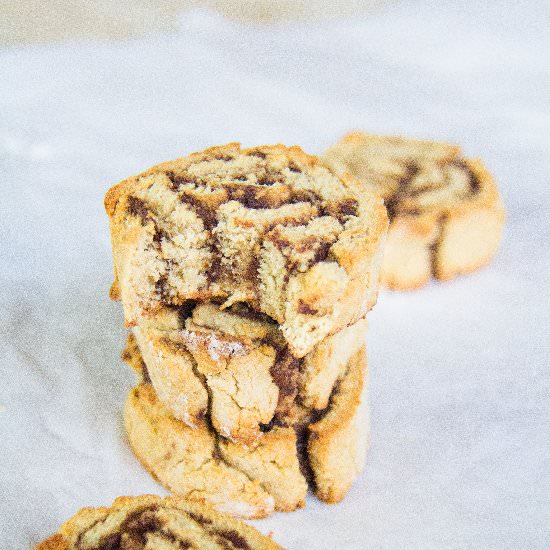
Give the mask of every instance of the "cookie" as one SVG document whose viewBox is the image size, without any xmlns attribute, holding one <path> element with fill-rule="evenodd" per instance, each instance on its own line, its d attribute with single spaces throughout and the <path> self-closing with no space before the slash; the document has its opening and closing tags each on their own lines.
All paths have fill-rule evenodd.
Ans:
<svg viewBox="0 0 550 550">
<path fill-rule="evenodd" d="M 216 511 L 208 506 L 176 497 L 161 498 L 153 495 L 130 497 L 118 497 L 110 507 L 94 508 L 83 508 L 60 527 L 59 532 L 38 545 L 37 550 L 113 550 L 117 549 L 134 550 L 179 550 L 183 549 L 210 550 L 280 550 L 280 546 L 250 526 L 234 518 Z"/>
<path fill-rule="evenodd" d="M 358 178 L 366 188 L 379 194 L 384 199 L 390 219 L 390 223 L 382 270 L 382 285 L 399 290 L 413 289 L 426 285 L 432 276 L 442 281 L 480 269 L 491 260 L 499 246 L 505 214 L 496 183 L 481 161 L 465 158 L 458 146 L 389 136 L 377 136 L 352 132 L 327 151 L 322 158 L 324 162 L 338 173 L 348 173 Z"/>
<path fill-rule="evenodd" d="M 171 410 L 158 399 L 151 384 L 141 384 L 130 392 L 125 409 L 125 425 L 130 444 L 140 461 L 157 480 L 170 490 L 190 498 L 208 502 L 217 509 L 242 517 L 261 517 L 269 514 L 272 510 L 291 511 L 304 506 L 308 479 L 319 498 L 327 502 L 337 502 L 345 495 L 364 463 L 368 426 L 366 414 L 365 384 L 366 356 L 363 345 L 349 360 L 338 378 L 326 408 L 307 424 L 286 427 L 275 424 L 263 427 L 264 433 L 252 445 L 246 446 L 221 437 L 205 420 L 193 428 L 172 417 Z"/>
<path fill-rule="evenodd" d="M 125 406 L 124 423 L 130 444 L 135 454 L 146 469 L 169 490 L 195 501 L 206 502 L 218 510 L 242 518 L 259 518 L 268 516 L 274 509 L 274 498 L 259 486 L 259 482 L 250 480 L 245 474 L 230 466 L 219 458 L 216 436 L 205 422 L 193 428 L 173 418 L 166 407 L 159 401 L 151 385 L 142 384 L 137 386 L 130 392 Z"/>
<path fill-rule="evenodd" d="M 268 317 L 241 305 L 221 310 L 219 305 L 206 303 L 187 310 L 187 319 L 179 314 L 180 325 L 163 330 L 140 324 L 134 328 L 125 356 L 134 362 L 138 361 L 130 349 L 136 339 L 144 359 L 147 376 L 155 388 L 159 399 L 167 405 L 173 416 L 193 427 L 208 414 L 212 425 L 218 433 L 234 442 L 251 446 L 263 433 L 264 426 L 274 422 L 280 426 L 291 426 L 306 422 L 311 415 L 326 408 L 336 380 L 342 375 L 351 356 L 363 346 L 367 323 L 363 319 L 320 342 L 303 359 L 294 358 L 289 352 L 277 324 Z"/>
<path fill-rule="evenodd" d="M 184 307 L 191 301 L 219 303 L 222 308 L 241 303 L 268 316 L 277 323 L 293 357 L 302 358 L 326 337 L 363 318 L 376 301 L 383 242 L 387 227 L 387 216 L 381 200 L 352 177 L 337 175 L 297 147 L 278 145 L 241 149 L 237 143 L 213 148 L 156 166 L 111 188 L 105 197 L 105 206 L 110 219 L 115 275 L 111 296 L 123 300 L 126 326 L 135 326 L 167 307 Z"/>
</svg>

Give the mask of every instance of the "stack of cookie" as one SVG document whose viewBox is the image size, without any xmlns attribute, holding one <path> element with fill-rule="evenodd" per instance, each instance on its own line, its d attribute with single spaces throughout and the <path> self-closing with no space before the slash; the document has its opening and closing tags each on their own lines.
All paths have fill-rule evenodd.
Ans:
<svg viewBox="0 0 550 550">
<path fill-rule="evenodd" d="M 323 161 L 338 173 L 348 173 L 358 178 L 364 186 L 382 196 L 387 207 L 390 223 L 382 273 L 382 283 L 387 287 L 398 290 L 414 289 L 426 285 L 432 276 L 440 280 L 448 280 L 460 274 L 472 272 L 487 264 L 494 255 L 500 242 L 505 213 L 496 183 L 481 161 L 464 158 L 458 145 L 392 136 L 379 136 L 356 132 L 347 135 L 324 154 Z"/>
<path fill-rule="evenodd" d="M 139 375 L 140 382 L 129 394 L 125 412 L 125 423 L 131 446 L 143 465 L 168 489 L 241 517 L 263 517 L 275 510 L 288 511 L 303 506 L 309 482 L 320 499 L 331 503 L 342 499 L 362 467 L 367 442 L 365 316 L 376 300 L 384 237 L 388 223 L 383 201 L 352 177 L 337 174 L 297 147 L 265 146 L 244 150 L 232 143 L 157 166 L 110 189 L 104 202 L 110 219 L 115 270 L 112 298 L 122 300 L 126 325 L 132 329 L 123 356 Z"/>
</svg>

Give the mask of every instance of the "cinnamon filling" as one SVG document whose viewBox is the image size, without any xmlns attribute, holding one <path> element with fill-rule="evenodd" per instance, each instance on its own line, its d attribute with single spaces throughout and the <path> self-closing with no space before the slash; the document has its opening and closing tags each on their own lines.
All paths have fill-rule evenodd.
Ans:
<svg viewBox="0 0 550 550">
<path fill-rule="evenodd" d="M 416 163 L 412 161 L 409 161 L 405 163 L 406 172 L 404 176 L 399 179 L 398 188 L 395 194 L 389 199 L 385 203 L 389 218 L 391 220 L 395 217 L 398 206 L 403 197 L 407 195 L 407 191 L 413 179 L 418 173 L 420 169 Z"/>
<path fill-rule="evenodd" d="M 415 178 L 422 176 L 422 166 L 411 160 L 404 162 L 406 172 L 399 180 L 397 190 L 384 202 L 391 222 L 400 212 L 410 216 L 417 216 L 422 214 L 423 208 L 419 202 L 418 207 L 403 206 L 402 202 L 414 198 L 420 200 L 424 196 L 443 189 L 450 184 L 445 179 L 437 185 L 432 181 L 429 186 L 412 189 Z M 467 176 L 468 183 L 465 192 L 472 196 L 476 194 L 480 191 L 480 182 L 466 162 L 462 159 L 456 159 L 446 165 L 441 166 L 443 170 L 446 166 L 458 169 Z"/>
<path fill-rule="evenodd" d="M 309 433 L 307 425 L 297 427 L 296 431 L 297 443 L 296 448 L 300 471 L 307 483 L 309 487 L 313 490 L 315 486 L 315 478 L 313 469 L 309 459 L 308 448 L 308 443 Z"/>
<path fill-rule="evenodd" d="M 146 225 L 148 218 L 149 210 L 145 204 L 142 200 L 136 197 L 130 196 L 128 199 L 127 210 L 128 214 L 133 216 L 140 217 L 142 225 Z"/>
<path fill-rule="evenodd" d="M 146 536 L 148 532 L 159 532 L 162 528 L 162 524 L 155 514 L 159 508 L 155 506 L 147 509 L 137 511 L 129 515 L 115 533 L 110 533 L 102 538 L 97 546 L 94 550 L 142 550 L 146 543 Z M 76 548 L 83 548 L 82 544 L 85 533 L 82 533 L 77 541 Z"/>
<path fill-rule="evenodd" d="M 301 376 L 300 372 L 301 360 L 293 357 L 287 349 L 277 352 L 277 358 L 271 370 L 271 374 L 274 382 L 279 388 L 279 396 L 274 418 L 278 420 L 291 416 L 290 413 L 295 404 L 301 384 Z"/>
<path fill-rule="evenodd" d="M 153 533 L 180 550 L 185 550 L 193 547 L 192 543 L 181 536 L 171 531 L 158 516 L 159 507 L 154 506 L 131 513 L 122 524 L 116 530 L 103 536 L 97 545 L 93 545 L 93 550 L 144 550 L 148 542 L 148 534 Z M 244 550 L 251 550 L 250 546 L 244 537 L 234 530 L 214 527 L 212 520 L 195 513 L 174 509 L 173 513 L 185 515 L 203 527 L 206 533 L 214 537 L 224 548 Z M 80 535 L 76 543 L 76 548 L 92 550 L 88 544 L 84 545 L 84 538 L 86 534 L 91 532 L 102 522 L 98 521 Z"/>
<path fill-rule="evenodd" d="M 226 530 L 222 531 L 217 531 L 218 535 L 223 538 L 230 542 L 235 548 L 243 550 L 250 550 L 250 547 L 247 542 L 237 531 L 233 530 Z"/>
<path fill-rule="evenodd" d="M 453 164 L 457 167 L 461 169 L 468 174 L 469 180 L 469 185 L 471 194 L 476 195 L 480 190 L 481 186 L 478 178 L 464 160 L 458 158 Z"/>
<path fill-rule="evenodd" d="M 183 193 L 180 197 L 181 202 L 186 204 L 190 206 L 195 212 L 198 217 L 202 219 L 204 225 L 207 229 L 212 230 L 216 226 L 217 222 L 216 215 L 215 211 L 209 209 L 207 205 L 198 200 L 197 198 L 190 194 Z"/>
</svg>

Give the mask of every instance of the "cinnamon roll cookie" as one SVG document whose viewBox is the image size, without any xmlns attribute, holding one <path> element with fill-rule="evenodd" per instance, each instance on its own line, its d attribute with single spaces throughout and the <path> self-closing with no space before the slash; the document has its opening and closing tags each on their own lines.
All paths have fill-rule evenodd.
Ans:
<svg viewBox="0 0 550 550">
<path fill-rule="evenodd" d="M 244 304 L 254 311 L 267 315 L 275 322 L 293 357 L 302 358 L 325 338 L 360 320 L 376 302 L 382 246 L 387 227 L 387 216 L 382 200 L 350 176 L 339 176 L 297 147 L 278 145 L 241 149 L 237 143 L 213 148 L 156 166 L 111 188 L 104 199 L 110 221 L 115 271 L 111 295 L 123 302 L 126 325 L 132 327 L 149 320 L 165 307 L 185 307 L 188 302 L 217 302 L 223 310 L 235 304 Z"/>
<path fill-rule="evenodd" d="M 276 323 L 264 314 L 257 313 L 241 304 L 222 309 L 212 302 L 188 307 L 186 319 L 181 311 L 173 310 L 173 323 L 171 327 L 158 328 L 150 323 L 140 323 L 134 328 L 124 356 L 131 365 L 143 360 L 146 376 L 154 386 L 160 400 L 167 405 L 174 417 L 194 428 L 207 414 L 214 429 L 222 436 L 236 443 L 251 445 L 265 433 L 266 425 L 293 426 L 306 423 L 321 410 L 325 409 L 337 380 L 344 374 L 351 356 L 363 346 L 367 324 L 363 319 L 320 342 L 303 359 L 292 356 Z M 136 341 L 141 352 L 139 360 L 131 350 Z"/>
<path fill-rule="evenodd" d="M 376 192 L 384 199 L 390 219 L 390 224 L 382 271 L 382 285 L 397 290 L 415 289 L 424 285 L 433 277 L 443 281 L 479 269 L 491 260 L 499 246 L 505 214 L 496 184 L 481 161 L 464 158 L 458 146 L 389 136 L 378 136 L 351 132 L 324 154 L 323 161 L 339 174 L 350 173 L 362 182 L 365 188 Z"/>
<path fill-rule="evenodd" d="M 262 427 L 262 436 L 247 446 L 221 436 L 204 417 L 192 427 L 174 417 L 171 411 L 157 396 L 152 385 L 143 382 L 130 392 L 125 409 L 125 425 L 130 444 L 136 455 L 149 472 L 167 488 L 190 499 L 208 502 L 217 509 L 241 517 L 264 517 L 274 510 L 291 511 L 303 506 L 309 480 L 319 498 L 327 502 L 336 502 L 344 496 L 361 469 L 365 456 L 368 425 L 366 414 L 365 381 L 366 357 L 363 345 L 349 360 L 337 379 L 326 408 L 304 423 L 291 426 L 284 426 L 275 421 Z"/>
<path fill-rule="evenodd" d="M 124 417 L 125 428 L 133 451 L 145 468 L 170 491 L 180 494 L 191 500 L 208 503 L 220 511 L 242 518 L 259 518 L 268 516 L 274 509 L 274 498 L 261 488 L 259 482 L 250 480 L 246 475 L 224 462 L 219 456 L 216 436 L 205 421 L 193 428 L 173 418 L 167 409 L 158 399 L 151 385 L 147 384 L 140 384 L 130 391 L 126 403 Z"/>
<path fill-rule="evenodd" d="M 37 550 L 176 550 L 186 549 L 193 550 L 280 550 L 280 546 L 250 526 L 227 515 L 219 513 L 208 506 L 188 501 L 179 497 L 162 498 L 151 495 L 131 497 L 118 497 L 110 507 L 94 508 L 83 508 L 65 523 L 61 527 L 57 533 L 38 545 Z"/>
<path fill-rule="evenodd" d="M 351 360 L 347 374 L 338 383 L 332 395 L 326 414 L 322 415 L 318 421 L 308 426 L 307 454 L 314 480 L 316 495 L 325 502 L 334 503 L 341 501 L 364 466 L 370 435 L 370 419 L 368 401 L 368 388 L 366 367 L 367 363 L 365 349 L 361 348 Z"/>
</svg>

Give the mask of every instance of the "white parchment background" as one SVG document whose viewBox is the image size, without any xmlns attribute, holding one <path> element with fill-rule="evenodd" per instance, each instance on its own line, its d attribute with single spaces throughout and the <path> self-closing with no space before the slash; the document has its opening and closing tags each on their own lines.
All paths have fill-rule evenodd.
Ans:
<svg viewBox="0 0 550 550">
<path fill-rule="evenodd" d="M 121 428 L 121 409 L 133 376 L 118 358 L 124 339 L 120 306 L 107 300 L 111 263 L 107 221 L 101 203 L 108 186 L 153 164 L 211 145 L 239 139 L 247 145 L 275 142 L 298 143 L 311 152 L 320 152 L 350 127 L 459 141 L 469 156 L 481 155 L 500 183 L 509 214 L 502 249 L 490 267 L 470 277 L 407 294 L 384 293 L 370 319 L 369 337 L 373 431 L 368 466 L 342 505 L 326 506 L 309 497 L 306 509 L 255 523 L 289 549 L 352 549 L 550 548 L 549 530 L 550 194 L 550 13 L 548 2 L 399 2 L 366 18 L 339 22 L 246 28 L 200 11 L 184 18 L 177 33 L 126 42 L 80 42 L 6 49 L 0 52 L 0 547 L 9 549 L 29 548 L 82 506 L 107 504 L 119 494 L 163 493 L 132 457 Z"/>
</svg>

